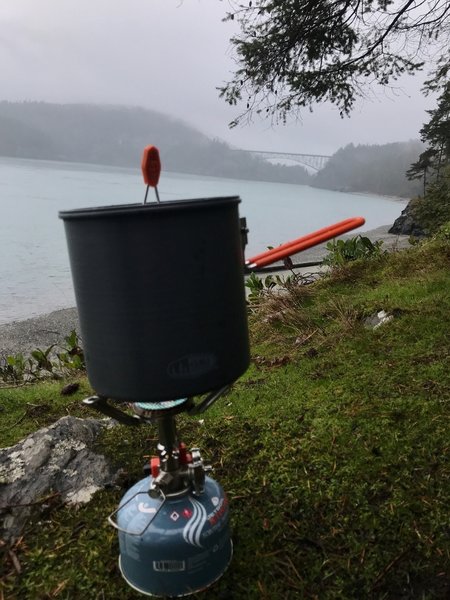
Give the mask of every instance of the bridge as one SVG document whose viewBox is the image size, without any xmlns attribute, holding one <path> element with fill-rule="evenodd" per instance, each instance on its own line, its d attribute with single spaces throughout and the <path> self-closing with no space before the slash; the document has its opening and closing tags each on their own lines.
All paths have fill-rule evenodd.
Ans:
<svg viewBox="0 0 450 600">
<path fill-rule="evenodd" d="M 250 150 L 240 150 L 246 152 L 256 157 L 260 157 L 266 160 L 274 159 L 291 160 L 316 171 L 318 171 L 322 169 L 331 157 L 328 155 L 307 154 L 270 151 Z"/>
</svg>

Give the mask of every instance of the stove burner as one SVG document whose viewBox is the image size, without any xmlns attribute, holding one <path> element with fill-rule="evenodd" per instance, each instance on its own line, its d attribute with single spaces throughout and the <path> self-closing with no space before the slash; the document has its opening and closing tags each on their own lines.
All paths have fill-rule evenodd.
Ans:
<svg viewBox="0 0 450 600">
<path fill-rule="evenodd" d="M 153 420 L 164 414 L 168 414 L 170 410 L 170 414 L 174 415 L 187 410 L 192 405 L 192 401 L 186 397 L 182 399 L 158 402 L 150 402 L 146 403 L 142 402 L 136 403 L 132 403 L 129 405 L 135 414 L 144 419 Z"/>
<path fill-rule="evenodd" d="M 188 449 L 184 443 L 179 441 L 175 421 L 176 415 L 182 412 L 194 415 L 204 412 L 220 397 L 228 391 L 231 386 L 226 386 L 209 394 L 196 405 L 192 397 L 158 402 L 130 402 L 125 405 L 135 414 L 127 413 L 117 407 L 105 397 L 93 396 L 83 401 L 87 405 L 127 425 L 155 423 L 158 428 L 157 456 L 153 456 L 143 470 L 149 475 L 137 483 L 124 495 L 118 507 L 107 519 L 118 531 L 120 551 L 119 562 L 121 574 L 130 586 L 143 594 L 167 597 L 189 595 L 212 585 L 226 570 L 233 554 L 229 528 L 228 500 L 221 486 L 207 474 L 212 468 L 204 464 L 199 448 Z"/>
</svg>

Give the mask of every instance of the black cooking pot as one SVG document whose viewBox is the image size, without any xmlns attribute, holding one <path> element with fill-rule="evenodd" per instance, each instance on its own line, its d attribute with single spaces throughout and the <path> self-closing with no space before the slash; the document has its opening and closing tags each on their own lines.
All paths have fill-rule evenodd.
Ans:
<svg viewBox="0 0 450 600">
<path fill-rule="evenodd" d="M 194 395 L 217 389 L 235 380 L 247 369 L 249 362 L 249 348 L 243 270 L 244 263 L 238 209 L 239 197 L 220 197 L 159 203 L 110 206 L 63 211 L 58 214 L 64 222 L 89 380 L 97 394 L 118 400 L 138 402 L 165 400 Z"/>
</svg>

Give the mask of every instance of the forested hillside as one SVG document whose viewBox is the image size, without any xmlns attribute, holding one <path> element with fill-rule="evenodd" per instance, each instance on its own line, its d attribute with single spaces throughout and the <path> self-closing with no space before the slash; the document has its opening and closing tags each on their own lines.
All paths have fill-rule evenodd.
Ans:
<svg viewBox="0 0 450 600">
<path fill-rule="evenodd" d="M 322 171 L 312 176 L 301 166 L 275 165 L 242 151 L 234 149 L 222 141 L 212 139 L 182 121 L 158 112 L 136 107 L 70 104 L 64 105 L 36 102 L 17 103 L 2 101 L 0 105 L 0 156 L 68 161 L 135 167 L 140 164 L 142 149 L 150 143 L 159 147 L 163 165 L 165 170 L 204 175 L 312 185 L 316 187 L 349 192 L 370 192 L 375 194 L 411 197 L 420 192 L 421 183 L 407 180 L 405 173 L 423 150 L 423 145 L 419 141 L 401 142 L 384 145 L 349 145 L 336 151 Z"/>
<path fill-rule="evenodd" d="M 331 158 L 326 165 L 312 180 L 310 185 L 321 188 L 350 192 L 370 192 L 375 194 L 399 196 L 409 198 L 420 193 L 421 185 L 416 181 L 407 180 L 406 172 L 424 149 L 423 144 L 416 140 L 406 142 L 400 142 L 383 145 L 358 145 L 350 144 L 338 150 Z"/>
<path fill-rule="evenodd" d="M 211 139 L 183 122 L 158 112 L 136 107 L 85 105 L 62 105 L 39 102 L 14 103 L 3 101 L 0 105 L 0 155 L 15 157 L 82 162 L 120 166 L 139 166 L 143 148 L 150 143 L 159 147 L 165 170 L 214 176 L 298 183 L 305 183 L 310 179 L 307 171 L 299 166 L 291 167 L 271 164 L 240 151 L 234 150 L 223 142 Z"/>
</svg>

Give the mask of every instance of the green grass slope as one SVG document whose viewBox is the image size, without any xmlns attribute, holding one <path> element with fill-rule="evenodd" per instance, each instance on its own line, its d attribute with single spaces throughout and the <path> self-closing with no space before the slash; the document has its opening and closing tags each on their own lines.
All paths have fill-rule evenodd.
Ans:
<svg viewBox="0 0 450 600">
<path fill-rule="evenodd" d="M 204 422 L 187 416 L 179 419 L 180 436 L 189 446 L 199 446 L 229 496 L 235 553 L 230 569 L 213 588 L 194 597 L 212 599 L 390 599 L 447 599 L 450 595 L 450 468 L 449 287 L 450 245 L 448 240 L 434 241 L 367 262 L 356 262 L 309 286 L 291 286 L 278 295 L 266 296 L 251 316 L 253 365 L 228 394 L 204 415 Z M 121 579 L 117 565 L 118 546 L 115 532 L 105 521 L 125 490 L 104 490 L 89 505 L 75 510 L 50 505 L 13 549 L 22 568 L 19 575 L 5 549 L 4 597 L 9 599 L 60 598 L 140 598 Z M 86 387 L 68 402 L 59 396 L 60 382 L 27 388 L 1 390 L 2 429 L 9 432 L 8 444 L 60 414 L 88 414 L 76 401 L 88 393 Z M 141 476 L 143 456 L 154 452 L 155 429 L 145 426 L 132 433 L 122 425 L 108 431 L 101 440 L 101 449 L 129 471 L 125 488 Z M 365 326 L 365 318 L 382 309 L 393 315 L 393 320 L 374 329 Z M 42 413 L 27 410 L 27 403 L 48 406 Z"/>
</svg>

